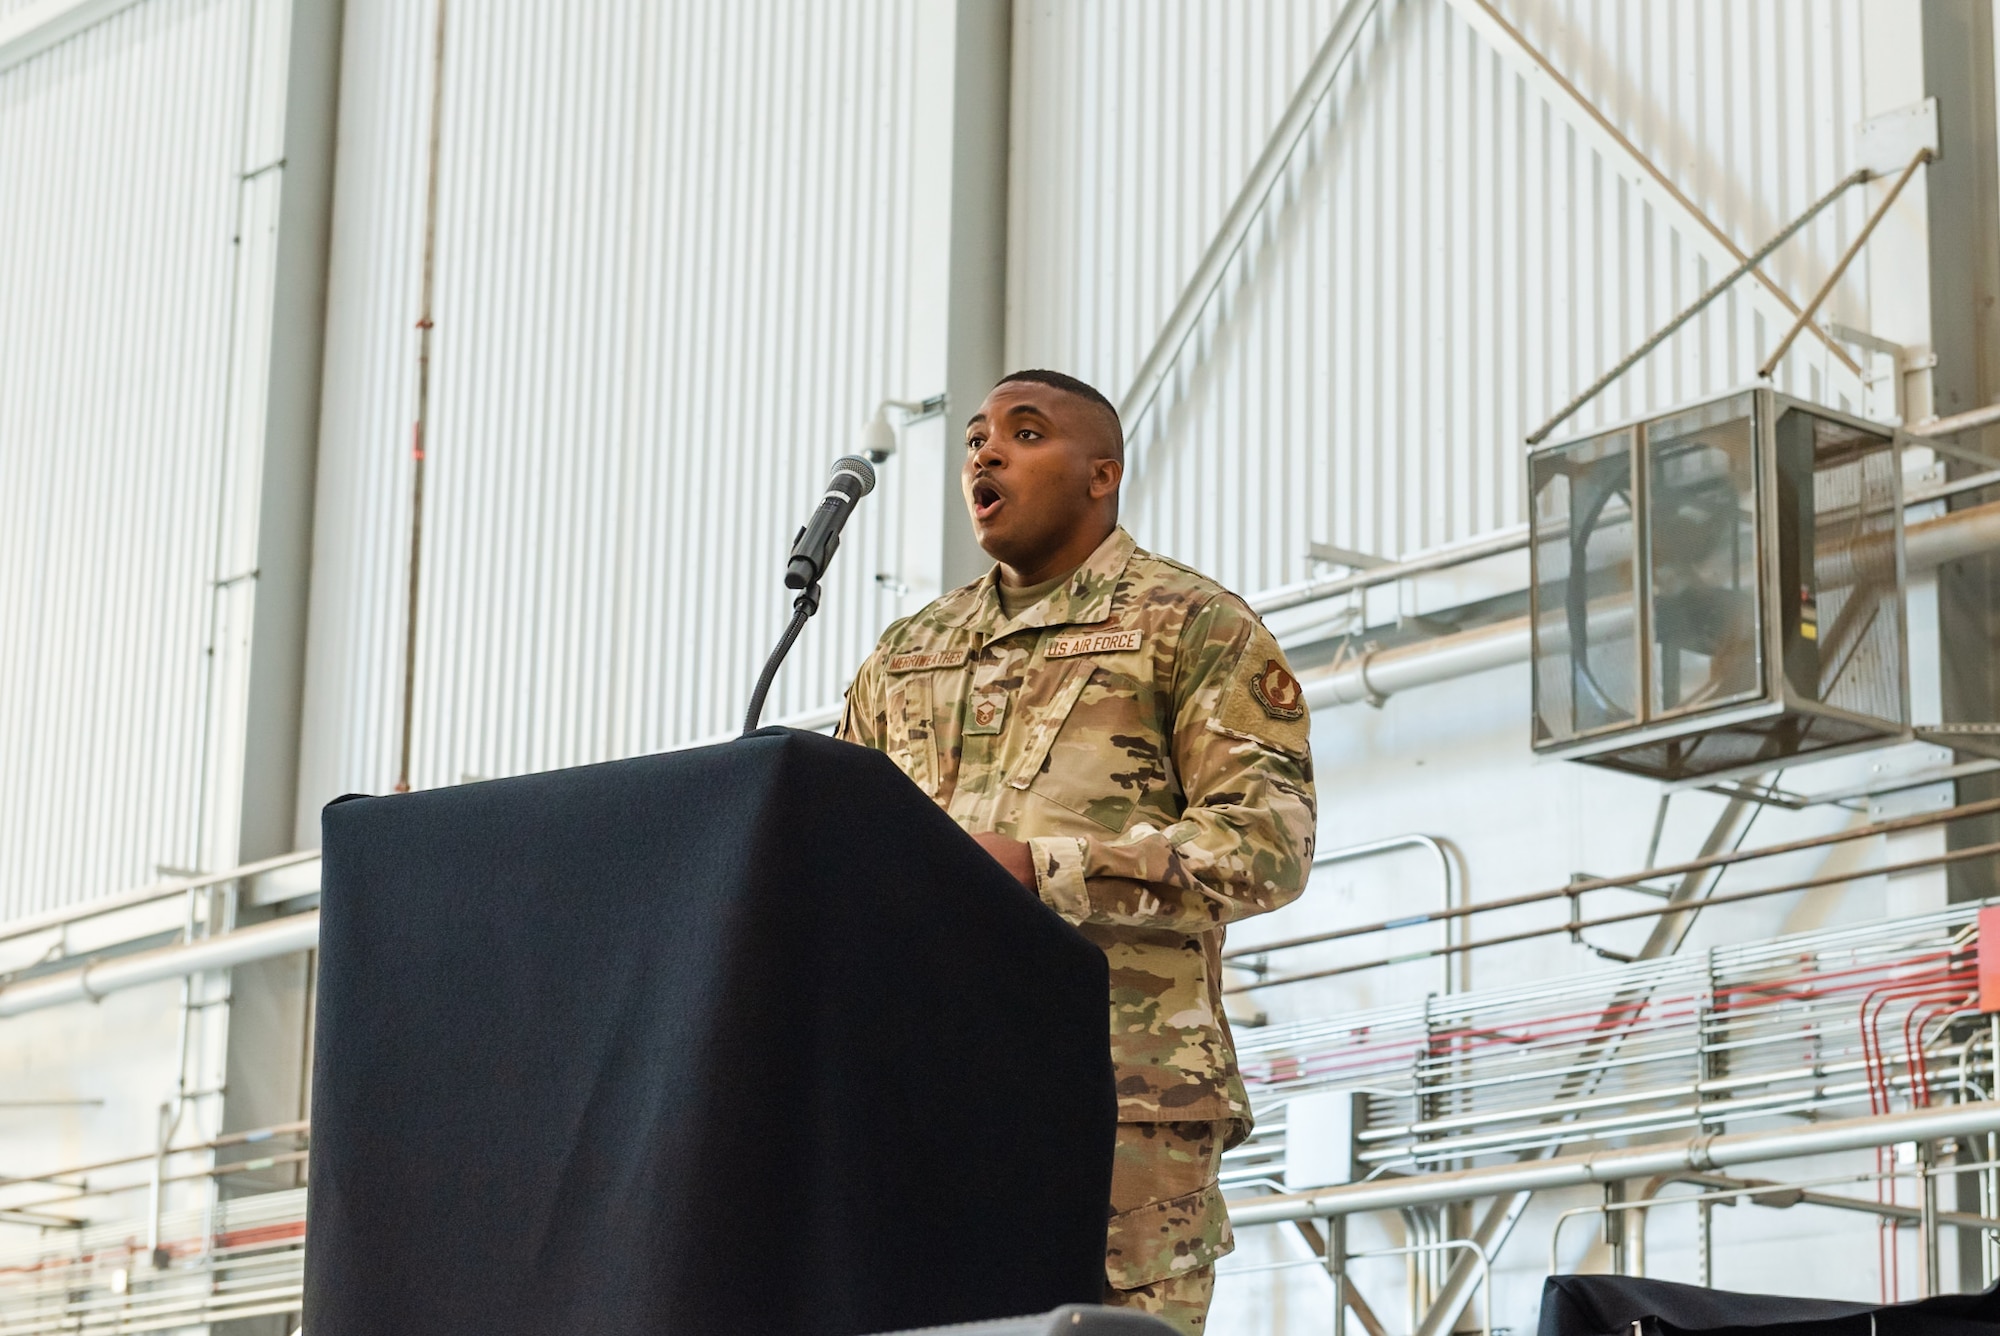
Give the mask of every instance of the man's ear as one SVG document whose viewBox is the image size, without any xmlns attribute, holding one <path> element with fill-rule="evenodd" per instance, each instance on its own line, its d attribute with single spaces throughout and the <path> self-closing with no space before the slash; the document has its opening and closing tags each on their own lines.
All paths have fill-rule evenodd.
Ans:
<svg viewBox="0 0 2000 1336">
<path fill-rule="evenodd" d="M 1093 461 L 1089 493 L 1094 501 L 1117 493 L 1122 480 L 1123 463 L 1115 458 L 1104 457 Z"/>
</svg>

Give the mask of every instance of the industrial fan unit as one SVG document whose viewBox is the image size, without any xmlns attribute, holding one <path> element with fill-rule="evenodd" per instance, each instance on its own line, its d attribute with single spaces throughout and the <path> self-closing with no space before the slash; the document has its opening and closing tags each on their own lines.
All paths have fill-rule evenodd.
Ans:
<svg viewBox="0 0 2000 1336">
<path fill-rule="evenodd" d="M 1894 430 L 1760 387 L 1539 449 L 1530 454 L 1534 748 L 1538 752 L 1670 781 L 1711 780 L 1769 770 L 1793 760 L 1899 741 L 1909 736 L 1900 439 Z"/>
</svg>

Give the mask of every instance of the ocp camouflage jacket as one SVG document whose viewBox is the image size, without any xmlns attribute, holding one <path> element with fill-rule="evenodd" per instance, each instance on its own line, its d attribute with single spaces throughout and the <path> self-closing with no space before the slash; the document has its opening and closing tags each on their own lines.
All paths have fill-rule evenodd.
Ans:
<svg viewBox="0 0 2000 1336">
<path fill-rule="evenodd" d="M 1315 808 L 1305 702 L 1276 642 L 1246 604 L 1197 572 L 1140 549 L 1121 527 L 1061 587 L 1011 620 L 1002 613 L 992 572 L 889 627 L 851 685 L 838 735 L 883 751 L 964 828 L 1021 838 L 1031 847 L 1042 899 L 1106 951 L 1111 968 L 1110 1030 L 1122 1122 L 1233 1121 L 1232 1144 L 1248 1133 L 1251 1115 L 1223 1010 L 1220 954 L 1226 922 L 1284 906 L 1304 889 L 1314 844 Z"/>
</svg>

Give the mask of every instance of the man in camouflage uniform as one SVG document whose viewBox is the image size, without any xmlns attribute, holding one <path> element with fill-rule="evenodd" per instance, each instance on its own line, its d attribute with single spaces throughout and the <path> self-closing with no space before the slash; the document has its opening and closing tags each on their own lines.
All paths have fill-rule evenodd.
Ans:
<svg viewBox="0 0 2000 1336">
<path fill-rule="evenodd" d="M 979 542 L 998 564 L 985 576 L 889 627 L 851 686 L 839 735 L 885 752 L 1015 877 L 1108 953 L 1111 973 L 1110 1024 L 1119 1109 L 1107 1249 L 1105 1302 L 1154 1312 L 1191 1334 L 1203 1330 L 1218 1259 L 1234 1247 L 1217 1177 L 1221 1153 L 1247 1136 L 1252 1122 L 1221 1001 L 1223 924 L 1282 906 L 1302 892 L 1311 859 L 1316 819 L 1303 694 L 1274 639 L 1244 602 L 1190 569 L 1139 549 L 1116 521 L 1123 438 L 1115 410 L 1095 389 L 1056 372 L 1018 372 L 999 383 L 969 423 L 962 484 Z"/>
</svg>

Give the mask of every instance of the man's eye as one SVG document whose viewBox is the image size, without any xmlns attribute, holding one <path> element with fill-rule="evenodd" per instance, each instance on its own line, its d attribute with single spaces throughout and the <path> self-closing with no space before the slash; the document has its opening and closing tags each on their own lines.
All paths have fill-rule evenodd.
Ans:
<svg viewBox="0 0 2000 1336">
<path fill-rule="evenodd" d="M 983 445 L 985 438 L 978 436 L 972 436 L 967 438 L 966 445 L 969 450 L 977 449 Z"/>
<path fill-rule="evenodd" d="M 1038 439 L 1039 434 L 1030 429 L 1021 429 L 1017 434 L 1018 439 L 1027 440 Z"/>
</svg>

